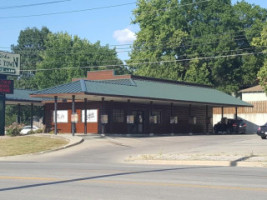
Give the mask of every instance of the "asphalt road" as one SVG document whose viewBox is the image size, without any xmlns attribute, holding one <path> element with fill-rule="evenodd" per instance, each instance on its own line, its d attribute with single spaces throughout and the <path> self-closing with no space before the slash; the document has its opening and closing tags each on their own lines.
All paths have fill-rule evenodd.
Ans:
<svg viewBox="0 0 267 200">
<path fill-rule="evenodd" d="M 41 155 L 19 157 L 0 161 L 0 200 L 43 200 L 65 200 L 74 199 L 85 200 L 92 199 L 96 200 L 105 199 L 112 200 L 127 199 L 166 199 L 170 200 L 177 199 L 196 199 L 200 200 L 219 199 L 266 200 L 267 194 L 267 172 L 266 168 L 211 167 L 207 166 L 175 166 L 153 165 L 140 165 L 122 162 L 127 156 L 141 153 L 182 152 L 196 152 L 201 151 L 206 148 L 215 148 L 218 143 L 230 146 L 241 140 L 247 144 L 251 140 L 253 136 L 236 137 L 237 136 L 217 136 L 221 138 L 219 140 L 214 136 L 197 136 L 193 137 L 178 137 L 144 138 L 88 139 L 82 144 L 72 148 L 52 153 Z"/>
</svg>

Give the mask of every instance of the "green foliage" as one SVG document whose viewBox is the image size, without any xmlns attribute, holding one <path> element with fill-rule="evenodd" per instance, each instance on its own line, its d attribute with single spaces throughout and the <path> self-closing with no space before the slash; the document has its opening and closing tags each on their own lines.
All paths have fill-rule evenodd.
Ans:
<svg viewBox="0 0 267 200">
<path fill-rule="evenodd" d="M 16 122 L 17 118 L 17 115 L 13 112 L 15 111 L 11 111 L 11 107 L 8 105 L 6 105 L 5 121 L 5 126 L 9 126 L 13 123 Z"/>
<path fill-rule="evenodd" d="M 257 55 L 246 56 L 250 53 L 257 52 L 258 48 L 251 45 L 252 38 L 259 36 L 263 27 L 263 23 L 267 18 L 267 10 L 258 6 L 254 6 L 243 1 L 236 4 L 232 5 L 230 0 L 215 0 L 203 2 L 188 0 L 139 0 L 134 11 L 135 18 L 132 23 L 140 25 L 140 30 L 137 34 L 137 39 L 134 43 L 132 52 L 130 55 L 131 59 L 127 62 L 133 72 L 139 75 L 208 84 L 216 87 L 229 93 L 237 91 L 245 86 L 249 86 L 256 83 L 256 79 L 257 73 L 263 63 L 263 57 Z M 235 54 L 245 54 L 238 56 Z M 135 63 L 145 63 L 143 64 L 133 64 Z"/>
<path fill-rule="evenodd" d="M 93 44 L 87 40 L 81 39 L 77 36 L 72 37 L 72 36 L 66 33 L 51 33 L 45 26 L 41 30 L 34 28 L 28 28 L 20 32 L 17 45 L 12 45 L 12 52 L 21 54 L 21 70 L 32 70 L 34 71 L 24 72 L 15 80 L 15 88 L 30 89 L 41 89 L 68 82 L 72 80 L 72 78 L 82 77 L 86 76 L 87 71 L 92 70 L 106 69 L 106 67 L 95 67 L 98 66 L 114 65 L 114 67 L 108 67 L 115 69 L 117 74 L 123 74 L 128 70 L 119 66 L 123 63 L 117 57 L 116 49 L 110 49 L 108 45 L 104 46 L 101 46 L 99 41 Z M 47 71 L 40 71 L 36 72 L 33 70 L 42 70 L 47 68 Z"/>
<path fill-rule="evenodd" d="M 267 93 L 267 61 L 265 61 L 264 65 L 260 70 L 258 74 L 258 76 L 260 83 L 264 88 L 266 95 Z"/>
<path fill-rule="evenodd" d="M 258 79 L 261 85 L 263 86 L 266 93 L 267 95 L 267 57 L 265 56 L 264 64 L 261 68 L 258 73 Z M 253 45 L 257 46 L 258 47 L 266 47 L 267 45 L 267 25 L 266 23 L 262 31 L 260 37 L 257 37 L 253 39 Z M 264 51 L 263 51 L 266 56 L 267 51 L 265 49 Z"/>
<path fill-rule="evenodd" d="M 38 71 L 35 76 L 35 82 L 38 83 L 38 89 L 41 89 L 69 82 L 74 78 L 78 78 L 86 76 L 87 71 L 94 70 L 105 69 L 105 67 L 99 68 L 95 66 L 104 66 L 111 63 L 118 66 L 122 64 L 122 63 L 117 57 L 115 49 L 110 49 L 109 46 L 101 46 L 99 41 L 94 44 L 91 43 L 87 40 L 83 40 L 76 36 L 72 37 L 72 36 L 66 33 L 57 33 L 55 34 L 49 34 L 45 44 L 46 49 L 40 54 L 42 61 L 37 64 L 37 69 Z M 119 73 L 123 73 L 120 67 L 116 67 L 119 69 Z M 83 68 L 86 66 L 90 66 L 91 67 Z"/>
<path fill-rule="evenodd" d="M 47 37 L 50 32 L 48 28 L 44 27 L 40 30 L 36 28 L 25 28 L 27 29 L 21 31 L 18 40 L 18 44 L 16 45 L 12 45 L 11 48 L 14 53 L 16 53 L 20 54 L 21 58 L 21 70 L 35 70 L 36 68 L 37 63 L 39 63 L 42 59 L 40 55 L 41 51 L 45 50 L 45 41 Z M 22 72 L 20 76 L 15 81 L 15 88 L 28 89 L 36 89 L 38 83 L 34 82 L 34 72 Z"/>
<path fill-rule="evenodd" d="M 11 123 L 11 125 L 7 127 L 6 131 L 6 135 L 11 136 L 18 136 L 20 135 L 20 131 L 21 131 L 24 125 L 22 124 L 13 123 L 12 125 Z"/>
<path fill-rule="evenodd" d="M 34 131 L 34 133 L 40 133 L 38 134 L 43 133 L 44 133 L 44 130 L 42 129 L 36 129 L 38 130 Z"/>
<path fill-rule="evenodd" d="M 16 105 L 7 105 L 6 108 L 6 126 L 10 126 L 12 124 L 17 121 L 18 113 L 18 106 Z M 26 106 L 21 105 L 21 123 L 24 124 L 30 124 L 31 116 L 31 110 L 30 106 Z M 43 116 L 43 107 L 34 107 L 33 110 L 33 116 L 37 116 L 35 117 L 40 118 Z"/>
</svg>

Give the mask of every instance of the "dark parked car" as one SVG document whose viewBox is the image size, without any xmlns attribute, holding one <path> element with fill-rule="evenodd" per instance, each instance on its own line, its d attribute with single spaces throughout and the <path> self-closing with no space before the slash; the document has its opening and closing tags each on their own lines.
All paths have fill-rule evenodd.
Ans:
<svg viewBox="0 0 267 200">
<path fill-rule="evenodd" d="M 265 124 L 264 125 L 259 127 L 257 130 L 257 134 L 260 136 L 261 136 L 262 139 L 266 139 L 267 135 L 267 123 Z"/>
<path fill-rule="evenodd" d="M 214 128 L 214 132 L 217 133 L 222 132 L 231 133 L 246 133 L 246 129 L 247 125 L 244 121 L 239 119 L 235 120 L 236 119 L 231 119 L 223 118 L 221 121 L 216 124 L 215 124 Z"/>
</svg>

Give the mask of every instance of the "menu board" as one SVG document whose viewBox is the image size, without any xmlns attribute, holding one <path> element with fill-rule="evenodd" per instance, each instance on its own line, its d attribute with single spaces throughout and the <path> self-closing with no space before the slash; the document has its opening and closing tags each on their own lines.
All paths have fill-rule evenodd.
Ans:
<svg viewBox="0 0 267 200">
<path fill-rule="evenodd" d="M 134 124 L 134 115 L 127 115 L 127 124 Z"/>
<path fill-rule="evenodd" d="M 13 94 L 14 88 L 14 81 L 12 80 L 0 80 L 0 93 L 9 94 Z"/>
<path fill-rule="evenodd" d="M 97 123 L 98 121 L 98 110 L 96 109 L 90 109 L 88 110 L 87 111 L 87 123 Z M 82 110 L 82 122 L 85 122 L 85 110 Z"/>
</svg>

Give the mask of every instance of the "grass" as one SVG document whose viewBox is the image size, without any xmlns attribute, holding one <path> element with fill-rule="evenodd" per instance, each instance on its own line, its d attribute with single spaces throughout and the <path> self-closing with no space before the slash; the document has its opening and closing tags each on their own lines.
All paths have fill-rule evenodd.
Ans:
<svg viewBox="0 0 267 200">
<path fill-rule="evenodd" d="M 10 137 L 0 138 L 0 157 L 6 156 L 10 156 L 26 154 L 35 153 L 54 149 L 65 145 L 69 142 L 68 141 L 63 139 L 58 138 L 54 138 L 47 136 L 21 136 L 17 137 Z"/>
</svg>

